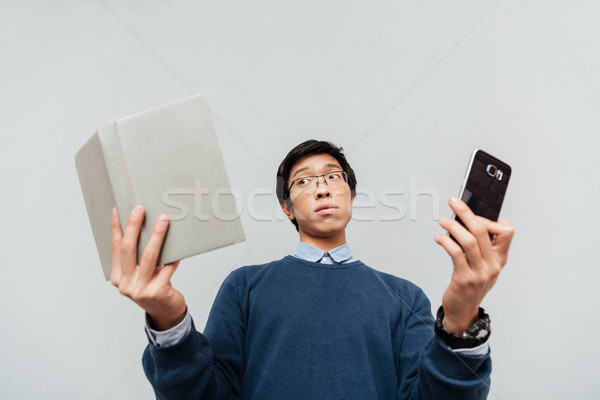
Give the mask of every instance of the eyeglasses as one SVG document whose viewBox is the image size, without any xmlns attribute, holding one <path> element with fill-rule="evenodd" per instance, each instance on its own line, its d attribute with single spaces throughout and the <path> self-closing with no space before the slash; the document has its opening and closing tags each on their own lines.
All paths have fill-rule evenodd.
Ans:
<svg viewBox="0 0 600 400">
<path fill-rule="evenodd" d="M 331 187 L 337 187 L 345 184 L 348 182 L 347 177 L 347 173 L 344 171 L 333 171 L 322 175 L 314 176 L 306 176 L 296 179 L 292 181 L 288 190 L 291 191 L 293 187 L 303 191 L 306 190 L 310 191 L 315 190 L 318 186 L 318 178 L 322 177 L 324 183 Z"/>
</svg>

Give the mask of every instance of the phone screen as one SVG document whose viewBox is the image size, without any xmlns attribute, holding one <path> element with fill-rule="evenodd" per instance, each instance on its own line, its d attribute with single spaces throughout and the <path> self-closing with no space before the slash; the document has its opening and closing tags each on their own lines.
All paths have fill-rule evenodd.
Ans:
<svg viewBox="0 0 600 400">
<path fill-rule="evenodd" d="M 469 207 L 475 214 L 494 221 L 498 220 L 500 212 L 511 174 L 511 168 L 508 164 L 489 154 L 482 150 L 477 149 L 473 152 L 459 196 Z M 454 215 L 454 219 L 465 226 L 458 216 Z"/>
</svg>

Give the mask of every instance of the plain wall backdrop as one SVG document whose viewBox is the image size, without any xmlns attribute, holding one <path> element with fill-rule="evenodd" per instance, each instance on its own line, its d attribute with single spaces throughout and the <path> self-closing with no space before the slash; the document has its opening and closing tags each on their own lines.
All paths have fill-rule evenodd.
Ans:
<svg viewBox="0 0 600 400">
<path fill-rule="evenodd" d="M 482 304 L 491 315 L 493 373 L 489 399 L 595 399 L 600 395 L 597 364 L 600 353 L 598 308 L 599 246 L 598 132 L 600 127 L 600 1 L 362 1 L 138 1 L 3 1 L 0 5 L 0 210 L 0 321 L 0 399 L 148 399 L 154 397 L 139 360 L 146 345 L 143 311 L 104 281 L 75 168 L 74 157 L 99 124 L 199 93 L 206 93 L 233 188 L 241 194 L 245 242 L 181 261 L 172 283 L 184 294 L 197 326 L 202 330 L 220 282 L 233 268 L 275 260 L 295 251 L 299 235 L 279 210 L 274 192 L 276 167 L 292 147 L 309 138 L 328 140 L 342 146 L 357 175 L 359 194 L 346 236 L 354 254 L 369 266 L 412 280 L 426 291 L 435 310 L 450 279 L 452 260 L 433 240 L 434 233 L 443 233 L 436 220 L 452 214 L 446 200 L 458 193 L 472 149 L 481 148 L 512 164 L 513 173 L 500 218 L 510 219 L 516 231 L 507 266 Z"/>
</svg>

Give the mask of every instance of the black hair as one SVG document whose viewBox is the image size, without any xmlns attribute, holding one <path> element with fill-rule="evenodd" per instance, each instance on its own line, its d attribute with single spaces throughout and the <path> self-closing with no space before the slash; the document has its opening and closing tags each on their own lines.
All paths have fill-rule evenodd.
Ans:
<svg viewBox="0 0 600 400">
<path fill-rule="evenodd" d="M 346 172 L 352 197 L 354 197 L 356 192 L 356 177 L 354 172 L 343 153 L 343 149 L 328 141 L 319 141 L 312 139 L 299 144 L 290 151 L 278 167 L 277 174 L 276 193 L 280 204 L 286 203 L 289 208 L 293 210 L 289 190 L 289 176 L 294 165 L 302 158 L 308 155 L 319 154 L 328 154 L 334 157 L 340 164 L 342 170 Z M 297 231 L 299 231 L 298 223 L 295 218 L 290 221 L 295 225 Z"/>
</svg>

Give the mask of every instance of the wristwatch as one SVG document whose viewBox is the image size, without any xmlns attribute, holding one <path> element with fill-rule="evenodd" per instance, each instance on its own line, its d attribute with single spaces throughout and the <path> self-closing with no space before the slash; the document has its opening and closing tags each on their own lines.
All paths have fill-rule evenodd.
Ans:
<svg viewBox="0 0 600 400">
<path fill-rule="evenodd" d="M 459 335 L 447 331 L 443 325 L 444 313 L 443 307 L 441 305 L 437 312 L 435 331 L 436 336 L 452 349 L 472 348 L 480 345 L 484 343 L 489 339 L 491 332 L 491 325 L 490 318 L 483 308 L 479 307 L 478 317 L 476 321 L 468 327 L 466 331 Z"/>
</svg>

